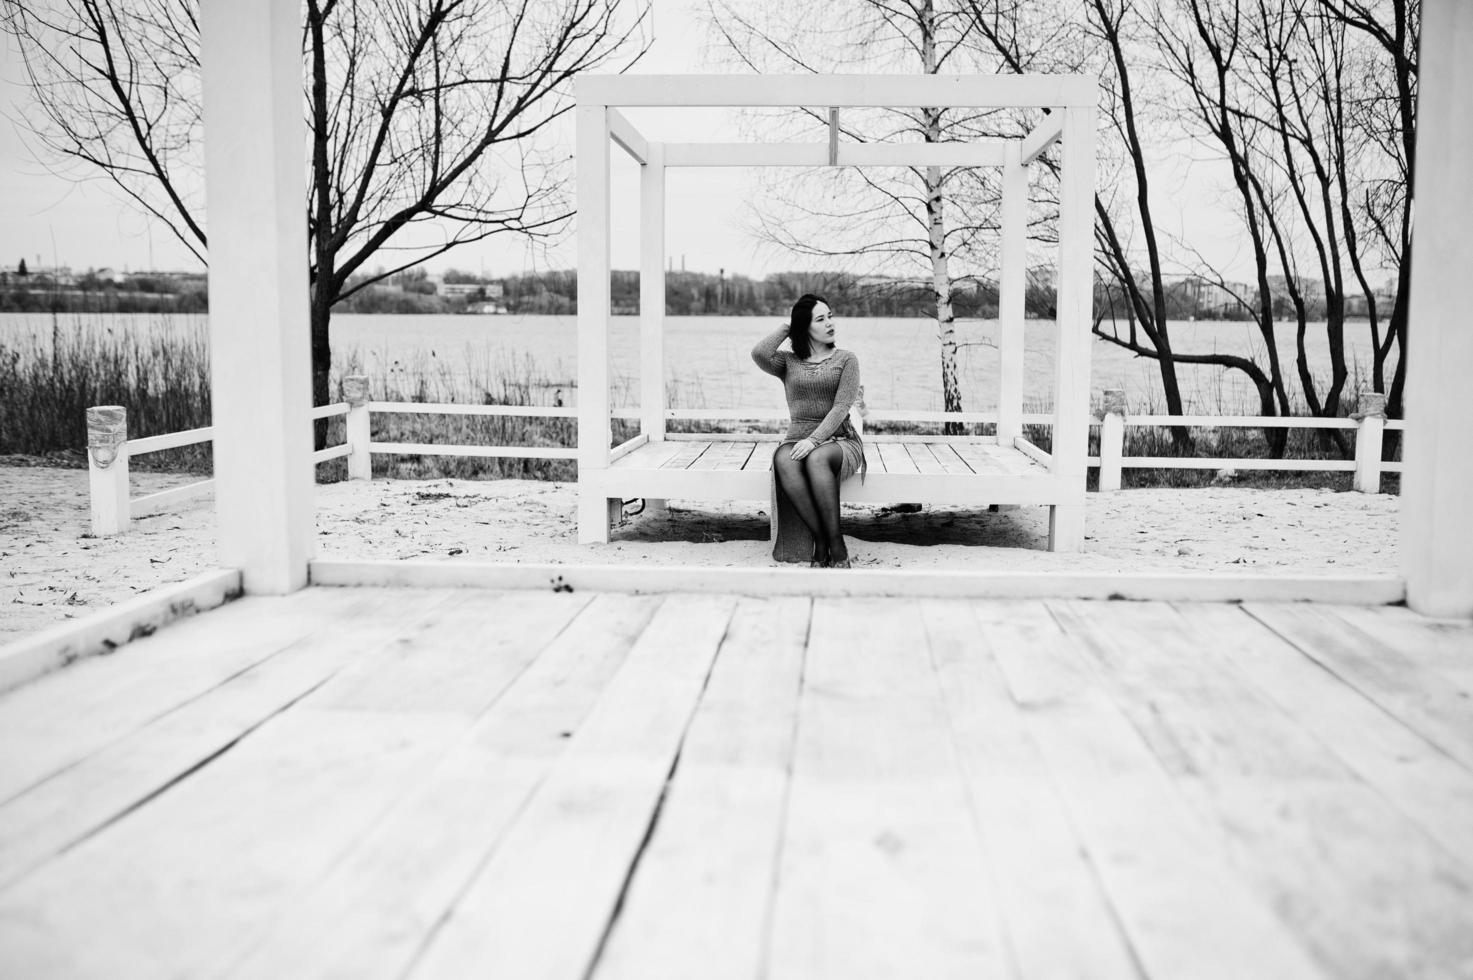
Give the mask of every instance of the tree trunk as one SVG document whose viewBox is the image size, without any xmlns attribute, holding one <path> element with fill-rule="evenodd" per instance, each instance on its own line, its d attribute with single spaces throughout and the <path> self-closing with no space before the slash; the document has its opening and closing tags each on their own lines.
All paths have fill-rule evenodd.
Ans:
<svg viewBox="0 0 1473 980">
<path fill-rule="evenodd" d="M 329 328 L 332 302 L 327 290 L 323 289 L 320 283 L 312 290 L 310 312 L 312 390 L 312 401 L 314 406 L 328 405 L 332 402 L 329 382 L 331 359 Z M 326 448 L 328 421 L 324 419 L 314 423 L 314 448 L 318 450 Z"/>
<path fill-rule="evenodd" d="M 956 360 L 957 349 L 944 216 L 943 178 L 939 167 L 927 167 L 925 175 L 927 222 L 933 289 L 935 297 L 944 412 L 961 412 L 962 406 Z M 935 74 L 938 69 L 935 41 L 935 13 L 931 0 L 925 0 L 919 16 L 923 67 L 926 73 Z M 941 109 L 923 108 L 925 141 L 929 143 L 939 142 L 941 135 Z M 965 429 L 960 422 L 947 422 L 942 431 L 948 435 L 964 435 Z"/>
</svg>

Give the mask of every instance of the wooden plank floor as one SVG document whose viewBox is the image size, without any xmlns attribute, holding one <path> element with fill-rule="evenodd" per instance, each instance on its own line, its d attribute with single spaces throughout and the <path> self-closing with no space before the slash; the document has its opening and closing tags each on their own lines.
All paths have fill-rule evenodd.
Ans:
<svg viewBox="0 0 1473 980">
<path fill-rule="evenodd" d="M 1427 621 L 1403 609 L 1270 605 L 770 598 L 315 588 L 283 599 L 243 599 L 0 697 L 0 976 L 21 978 L 278 977 L 752 978 L 1447 978 L 1473 975 L 1473 625 Z"/>
<path fill-rule="evenodd" d="M 941 473 L 957 475 L 1024 475 L 1044 473 L 1047 468 L 1019 450 L 982 439 L 955 439 L 916 437 L 884 437 L 883 442 L 872 439 L 865 444 L 869 473 Z M 613 465 L 615 469 L 707 470 L 732 472 L 770 469 L 776 442 L 772 440 L 756 442 L 728 438 L 710 441 L 688 439 L 648 444 L 624 456 Z"/>
</svg>

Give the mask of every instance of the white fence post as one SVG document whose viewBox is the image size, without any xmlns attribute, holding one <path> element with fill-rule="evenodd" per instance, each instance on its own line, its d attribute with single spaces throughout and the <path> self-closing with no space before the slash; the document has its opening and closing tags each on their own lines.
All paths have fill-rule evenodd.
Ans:
<svg viewBox="0 0 1473 980">
<path fill-rule="evenodd" d="M 1367 391 L 1360 394 L 1361 410 L 1350 417 L 1359 421 L 1355 447 L 1355 469 L 1353 479 L 1353 490 L 1365 493 L 1380 493 L 1381 461 L 1387 395 Z"/>
<path fill-rule="evenodd" d="M 127 449 L 126 410 L 121 406 L 97 406 L 86 409 L 91 521 L 91 528 L 93 536 L 106 536 L 126 531 L 129 520 L 129 481 Z"/>
<path fill-rule="evenodd" d="M 1125 400 L 1124 389 L 1106 389 L 1103 393 L 1103 412 L 1100 430 L 1099 447 L 1100 466 L 1098 484 L 1098 492 L 1118 491 L 1121 486 Z"/>
<path fill-rule="evenodd" d="M 368 378 L 362 375 L 344 376 L 342 383 L 344 399 L 350 406 L 345 419 L 345 442 L 351 447 L 347 459 L 348 476 L 350 480 L 371 480 L 371 456 L 369 448 L 371 436 L 368 383 Z"/>
</svg>

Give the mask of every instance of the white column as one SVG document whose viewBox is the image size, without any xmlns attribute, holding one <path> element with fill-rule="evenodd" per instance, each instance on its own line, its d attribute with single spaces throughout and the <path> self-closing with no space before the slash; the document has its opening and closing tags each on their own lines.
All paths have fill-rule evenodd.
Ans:
<svg viewBox="0 0 1473 980">
<path fill-rule="evenodd" d="M 1415 183 L 1418 206 L 1414 231 L 1406 391 L 1406 425 L 1403 480 L 1401 490 L 1402 563 L 1409 607 L 1427 615 L 1473 617 L 1473 511 L 1468 488 L 1473 485 L 1472 414 L 1467 393 L 1468 378 L 1473 375 L 1473 331 L 1468 330 L 1466 294 L 1469 270 L 1473 268 L 1473 238 L 1468 235 L 1468 216 L 1473 213 L 1473 185 L 1468 181 L 1468 161 L 1473 158 L 1473 103 L 1465 94 L 1473 89 L 1473 7 L 1464 0 L 1427 0 L 1423 5 Z"/>
<path fill-rule="evenodd" d="M 1057 279 L 1056 318 L 1057 340 L 1054 380 L 1053 472 L 1079 482 L 1079 502 L 1051 507 L 1050 549 L 1068 551 L 1078 550 L 1083 545 L 1083 497 L 1089 424 L 1090 336 L 1092 321 L 1094 227 L 1095 113 L 1094 107 L 1069 107 L 1063 126 L 1059 265 Z"/>
<path fill-rule="evenodd" d="M 608 468 L 610 447 L 608 339 L 610 300 L 610 142 L 606 108 L 602 105 L 579 105 L 576 110 L 576 134 L 578 270 L 578 451 L 579 473 L 578 533 L 580 543 L 607 543 L 609 534 L 609 507 L 600 479 Z"/>
<path fill-rule="evenodd" d="M 641 170 L 641 258 L 640 262 L 641 356 L 641 428 L 651 441 L 663 441 L 665 436 L 664 341 L 664 325 L 666 309 L 665 278 L 665 183 L 664 146 L 650 143 L 648 160 Z"/>
<path fill-rule="evenodd" d="M 1002 170 L 1001 257 L 998 316 L 999 386 L 997 400 L 998 411 L 997 436 L 1000 445 L 1009 446 L 1022 432 L 1021 416 L 1023 400 L 1025 325 L 1026 268 L 1027 264 L 1026 240 L 1028 169 L 1020 164 L 1020 145 L 1014 143 L 1007 148 Z"/>
<path fill-rule="evenodd" d="M 241 569 L 247 593 L 283 594 L 305 586 L 313 538 L 313 485 L 305 176 L 307 147 L 302 108 L 301 9 L 297 0 L 204 0 L 201 13 L 202 75 L 209 244 L 210 342 L 219 559 L 224 567 Z"/>
</svg>

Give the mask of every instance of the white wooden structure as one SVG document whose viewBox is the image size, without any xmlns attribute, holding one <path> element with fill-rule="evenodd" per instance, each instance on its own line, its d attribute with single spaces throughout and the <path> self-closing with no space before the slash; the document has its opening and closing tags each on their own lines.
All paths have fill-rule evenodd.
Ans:
<svg viewBox="0 0 1473 980">
<path fill-rule="evenodd" d="M 1073 551 L 1083 543 L 1092 288 L 1096 80 L 1083 76 L 581 76 L 576 79 L 578 232 L 579 541 L 606 542 L 620 502 L 627 498 L 770 499 L 772 444 L 702 438 L 693 442 L 666 433 L 663 377 L 665 171 L 669 168 L 713 166 L 990 166 L 1003 171 L 999 418 L 995 437 L 870 441 L 868 478 L 849 480 L 842 493 L 850 501 L 1044 505 L 1050 508 L 1050 549 Z M 1063 143 L 1056 349 L 1051 453 L 1041 450 L 1022 435 L 1023 317 L 1028 167 L 1057 139 Z M 610 293 L 610 143 L 617 144 L 641 165 L 641 409 L 639 434 L 611 448 L 609 367 Z M 769 144 L 729 143 L 660 143 L 647 140 L 620 110 L 640 106 L 830 106 L 830 136 L 826 142 Z M 848 144 L 837 141 L 836 112 L 846 107 L 906 107 L 1047 108 L 1046 118 L 1022 140 L 983 140 L 967 143 Z"/>
<path fill-rule="evenodd" d="M 212 345 L 221 565 L 240 571 L 246 593 L 288 592 L 306 582 L 312 553 L 310 406 L 308 378 L 306 244 L 299 212 L 303 196 L 299 6 L 289 0 L 206 0 L 201 9 L 202 73 L 207 128 L 206 179 L 210 194 Z M 1467 307 L 1461 294 L 1473 253 L 1464 225 L 1473 208 L 1473 186 L 1464 179 L 1473 148 L 1473 103 L 1459 98 L 1473 66 L 1458 54 L 1473 48 L 1473 9 L 1459 0 L 1429 0 L 1424 6 L 1417 192 L 1437 205 L 1418 214 L 1411 314 L 1402 566 L 1410 608 L 1429 615 L 1473 616 L 1473 517 L 1465 503 L 1473 465 L 1466 438 L 1468 404 L 1462 390 L 1473 371 L 1473 334 L 1458 328 Z M 609 105 L 668 103 L 668 78 L 622 76 L 580 80 L 579 130 L 590 151 L 580 155 L 579 189 L 596 193 L 608 184 L 608 135 L 627 141 L 646 161 L 645 190 L 657 190 L 668 148 L 643 142 Z M 873 88 L 844 79 L 728 78 L 740 104 L 791 104 L 800 86 L 806 105 L 839 106 L 881 103 Z M 906 77 L 883 80 L 891 103 L 957 105 L 967 84 L 986 84 L 988 105 L 1037 104 L 1037 82 L 1003 77 L 971 80 Z M 1089 159 L 1086 136 L 1090 109 L 1075 80 L 1053 78 L 1043 102 L 1080 111 L 1052 116 L 1051 127 L 1019 147 L 1019 164 L 1056 126 L 1064 130 L 1066 162 Z M 589 413 L 586 467 L 593 493 L 579 515 L 596 531 L 606 498 L 622 495 L 607 447 L 608 412 Z M 1089 261 L 1087 236 L 1072 235 L 1064 256 L 1060 317 L 1079 325 L 1089 306 L 1088 293 L 1072 288 L 1070 270 Z M 587 332 L 596 357 L 582 357 L 580 382 L 591 401 L 607 385 L 607 344 L 601 329 Z M 579 259 L 608 272 L 608 215 L 595 213 L 584 226 Z M 588 325 L 601 327 L 608 304 L 608 276 L 591 275 L 581 285 Z M 714 148 L 703 151 L 735 162 L 740 154 L 783 153 L 801 163 L 823 163 L 828 148 Z M 1084 466 L 1083 429 L 1066 424 L 1080 409 L 1054 434 L 1058 455 Z M 1088 224 L 1088 202 L 1071 195 L 1064 201 L 1070 227 Z M 647 398 L 641 440 L 661 434 L 657 400 Z M 838 161 L 857 162 L 881 149 L 837 146 Z M 1062 399 L 1083 398 L 1084 384 L 1071 377 L 1058 386 Z M 662 224 L 658 206 L 643 211 L 654 237 Z M 687 105 L 703 91 L 688 80 L 679 97 Z M 658 263 L 642 288 L 658 297 Z M 934 146 L 924 153 L 961 153 L 966 148 Z M 648 302 L 650 333 L 659 321 Z M 656 347 L 643 354 L 658 366 Z"/>
</svg>

